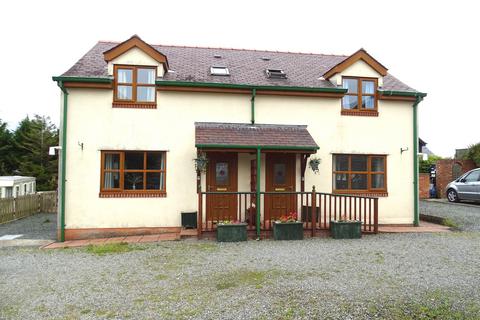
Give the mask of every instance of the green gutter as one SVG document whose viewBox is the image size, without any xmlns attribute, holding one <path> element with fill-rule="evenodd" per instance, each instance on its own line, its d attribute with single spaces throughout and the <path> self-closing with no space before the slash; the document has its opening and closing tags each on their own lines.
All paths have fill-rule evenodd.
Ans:
<svg viewBox="0 0 480 320">
<path fill-rule="evenodd" d="M 380 95 L 391 96 L 406 96 L 419 97 L 423 98 L 428 94 L 420 92 L 404 91 L 384 90 L 386 91 L 380 90 L 378 90 L 378 93 L 382 94 Z"/>
<path fill-rule="evenodd" d="M 414 170 L 413 168 L 414 176 L 414 206 L 414 223 L 413 221 L 414 226 L 419 226 L 419 202 L 418 179 L 418 128 L 417 109 L 418 105 L 427 94 L 423 94 L 423 96 L 418 95 L 415 102 L 413 105 L 413 142 L 414 148 L 413 152 Z"/>
<path fill-rule="evenodd" d="M 219 83 L 199 82 L 177 81 L 171 81 L 157 80 L 155 85 L 162 86 L 171 86 L 194 87 L 207 87 L 222 88 L 237 89 L 254 90 L 252 89 L 261 90 L 284 91 L 313 92 L 318 92 L 341 93 L 346 93 L 348 89 L 340 88 L 330 88 L 308 87 L 284 86 L 276 86 L 254 85 L 237 84 Z"/>
<path fill-rule="evenodd" d="M 257 159 L 257 170 L 256 174 L 257 178 L 256 185 L 256 224 L 257 240 L 260 240 L 260 224 L 261 220 L 260 215 L 260 202 L 261 204 L 260 197 L 260 181 L 261 161 L 261 147 L 257 147 L 257 155 L 256 153 Z"/>
<path fill-rule="evenodd" d="M 60 81 L 57 83 L 63 93 L 63 109 L 62 132 L 61 159 L 61 174 L 60 207 L 60 241 L 63 242 L 65 241 L 65 200 L 66 168 L 66 144 L 67 122 L 68 100 L 68 92 L 64 87 L 62 81 Z"/>
<path fill-rule="evenodd" d="M 58 82 L 73 82 L 92 83 L 111 83 L 113 82 L 113 78 L 102 78 L 82 77 L 71 77 L 60 76 L 56 77 L 52 77 L 52 80 Z"/>
<path fill-rule="evenodd" d="M 215 144 L 195 144 L 196 148 L 211 148 L 234 149 L 257 149 L 259 148 L 267 150 L 318 150 L 319 148 L 318 146 L 314 147 L 306 146 L 277 146 L 255 145 L 237 145 Z"/>
<path fill-rule="evenodd" d="M 256 88 L 252 89 L 251 106 L 251 123 L 254 124 L 255 124 L 255 106 Z"/>
</svg>

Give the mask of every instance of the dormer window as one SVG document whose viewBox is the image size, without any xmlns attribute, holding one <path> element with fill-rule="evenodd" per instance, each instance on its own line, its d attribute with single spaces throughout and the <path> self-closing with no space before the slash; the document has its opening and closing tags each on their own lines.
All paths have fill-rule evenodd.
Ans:
<svg viewBox="0 0 480 320">
<path fill-rule="evenodd" d="M 279 69 L 266 69 L 266 73 L 268 78 L 275 79 L 285 79 L 287 78 L 286 74 L 283 70 Z"/>
<path fill-rule="evenodd" d="M 154 105 L 156 101 L 155 87 L 156 71 L 156 67 L 142 66 L 115 66 L 115 87 L 114 106 L 123 106 L 128 107 L 128 105 L 136 104 L 143 105 Z"/>
<path fill-rule="evenodd" d="M 377 109 L 376 89 L 377 87 L 377 79 L 371 78 L 345 77 L 343 79 L 343 88 L 348 89 L 342 100 L 342 111 L 348 111 L 372 113 L 378 114 Z M 344 114 L 354 114 L 348 112 Z"/>
<path fill-rule="evenodd" d="M 229 75 L 229 71 L 227 67 L 217 66 L 213 66 L 210 69 L 211 76 L 212 75 L 228 76 Z"/>
</svg>

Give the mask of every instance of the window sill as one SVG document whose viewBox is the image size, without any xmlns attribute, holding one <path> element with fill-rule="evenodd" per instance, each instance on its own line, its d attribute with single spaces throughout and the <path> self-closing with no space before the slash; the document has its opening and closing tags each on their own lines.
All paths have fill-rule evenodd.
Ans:
<svg viewBox="0 0 480 320">
<path fill-rule="evenodd" d="M 133 103 L 117 102 L 113 102 L 112 105 L 113 108 L 125 108 L 144 109 L 156 109 L 157 107 L 156 103 Z"/>
<path fill-rule="evenodd" d="M 362 116 L 377 117 L 379 114 L 377 110 L 364 110 L 366 111 L 360 110 L 352 110 L 342 109 L 341 111 L 341 115 L 354 116 Z"/>
<path fill-rule="evenodd" d="M 155 192 L 136 191 L 132 192 L 100 192 L 99 195 L 100 198 L 164 198 L 167 196 L 166 192 Z"/>
<path fill-rule="evenodd" d="M 332 192 L 333 194 L 342 195 L 360 196 L 375 197 L 388 197 L 388 192 L 384 191 L 360 191 L 342 190 L 335 190 Z"/>
</svg>

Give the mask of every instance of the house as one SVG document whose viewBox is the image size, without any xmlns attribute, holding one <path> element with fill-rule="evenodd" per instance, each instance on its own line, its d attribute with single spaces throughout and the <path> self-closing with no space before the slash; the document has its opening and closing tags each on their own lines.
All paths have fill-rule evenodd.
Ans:
<svg viewBox="0 0 480 320">
<path fill-rule="evenodd" d="M 418 224 L 417 157 L 417 106 L 426 94 L 413 89 L 388 73 L 386 67 L 362 49 L 349 56 L 158 45 L 148 44 L 136 35 L 123 42 L 99 42 L 65 73 L 53 78 L 61 89 L 62 101 L 59 229 L 60 239 L 76 239 L 112 235 L 156 233 L 180 229 L 182 211 L 198 211 L 198 233 L 213 231 L 218 220 L 245 220 L 259 234 L 270 230 L 272 221 L 288 211 L 301 212 L 301 219 L 314 230 L 328 227 L 329 220 L 344 215 L 363 220 L 365 232 L 381 224 Z M 313 207 L 318 213 L 312 217 Z"/>
<path fill-rule="evenodd" d="M 36 177 L 18 176 L 0 176 L 0 198 L 6 198 L 23 196 L 37 193 L 36 192 Z"/>
</svg>

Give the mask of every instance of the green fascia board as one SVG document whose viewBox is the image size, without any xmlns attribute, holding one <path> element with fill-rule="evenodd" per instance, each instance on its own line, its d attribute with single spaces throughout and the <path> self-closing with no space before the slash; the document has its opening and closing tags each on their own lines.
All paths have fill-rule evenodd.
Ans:
<svg viewBox="0 0 480 320">
<path fill-rule="evenodd" d="M 176 81 L 167 81 L 157 80 L 155 85 L 162 86 L 171 86 L 194 87 L 209 87 L 220 88 L 239 89 L 254 90 L 252 89 L 261 90 L 288 91 L 309 92 L 318 92 L 341 93 L 346 93 L 348 89 L 340 88 L 300 87 L 292 86 L 273 86 L 257 85 L 235 84 L 222 83 L 200 82 Z"/>
<path fill-rule="evenodd" d="M 427 96 L 427 94 L 425 93 L 413 91 L 405 91 L 385 90 L 378 90 L 378 93 L 382 94 L 380 95 L 393 96 L 405 96 L 422 97 L 422 98 Z"/>
<path fill-rule="evenodd" d="M 235 145 L 213 144 L 195 144 L 196 148 L 211 148 L 234 149 L 258 149 L 258 148 L 266 150 L 316 150 L 321 149 L 317 146 L 318 147 L 306 146 L 271 146 L 273 145 L 268 146 L 262 145 Z"/>
<path fill-rule="evenodd" d="M 113 82 L 113 78 L 105 78 L 85 77 L 77 77 L 59 76 L 55 76 L 51 78 L 53 79 L 51 80 L 58 82 L 62 81 L 63 82 L 74 82 L 93 83 L 111 83 Z"/>
</svg>

